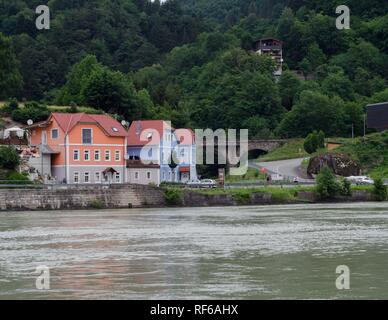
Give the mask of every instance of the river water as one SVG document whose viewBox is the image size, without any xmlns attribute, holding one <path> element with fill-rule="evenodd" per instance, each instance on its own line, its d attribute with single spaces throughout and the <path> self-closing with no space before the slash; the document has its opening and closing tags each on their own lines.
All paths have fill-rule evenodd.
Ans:
<svg viewBox="0 0 388 320">
<path fill-rule="evenodd" d="M 0 299 L 283 299 L 332 299 L 388 298 L 388 209 L 385 203 L 354 203 L 350 204 L 270 206 L 215 208 L 103 210 L 99 211 L 8 212 L 0 213 Z M 338 276 L 335 269 L 340 265 L 348 266 L 350 273 L 350 290 L 338 290 L 335 283 Z M 36 288 L 37 267 L 48 267 L 50 290 L 40 290 Z"/>
</svg>

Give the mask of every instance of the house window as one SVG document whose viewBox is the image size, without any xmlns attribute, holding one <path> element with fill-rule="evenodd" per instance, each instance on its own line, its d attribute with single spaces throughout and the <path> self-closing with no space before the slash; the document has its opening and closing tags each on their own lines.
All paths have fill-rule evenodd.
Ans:
<svg viewBox="0 0 388 320">
<path fill-rule="evenodd" d="M 79 150 L 74 150 L 73 153 L 73 160 L 75 161 L 79 161 Z"/>
<path fill-rule="evenodd" d="M 79 182 L 79 173 L 78 172 L 74 172 L 73 177 L 73 182 L 76 184 L 80 183 Z"/>
<path fill-rule="evenodd" d="M 135 180 L 139 180 L 139 172 L 135 172 Z"/>
<path fill-rule="evenodd" d="M 94 160 L 96 161 L 100 161 L 100 150 L 95 150 L 94 153 Z"/>
<path fill-rule="evenodd" d="M 151 178 L 151 172 L 147 172 L 147 179 L 150 180 Z"/>
<path fill-rule="evenodd" d="M 85 172 L 84 175 L 84 182 L 86 183 L 90 183 L 90 173 L 89 172 Z"/>
<path fill-rule="evenodd" d="M 121 152 L 118 150 L 116 150 L 115 153 L 115 161 L 120 161 L 121 156 Z"/>
<path fill-rule="evenodd" d="M 90 151 L 89 150 L 85 150 L 84 153 L 84 159 L 85 161 L 89 161 L 90 159 Z"/>
<path fill-rule="evenodd" d="M 110 154 L 111 156 L 110 150 L 106 150 L 105 153 L 105 161 L 110 161 Z"/>
<path fill-rule="evenodd" d="M 148 157 L 151 158 L 153 153 L 153 149 L 151 149 L 153 148 L 149 149 L 148 153 Z"/>
<path fill-rule="evenodd" d="M 120 173 L 116 173 L 115 176 L 115 182 L 117 183 L 121 183 L 121 180 Z"/>
<path fill-rule="evenodd" d="M 171 181 L 171 172 L 169 172 L 168 177 L 169 181 Z"/>
<path fill-rule="evenodd" d="M 82 129 L 82 143 L 85 144 L 92 144 L 92 129 Z"/>
<path fill-rule="evenodd" d="M 162 176 L 163 178 L 163 182 L 166 178 L 166 176 L 164 171 Z"/>
<path fill-rule="evenodd" d="M 51 132 L 51 137 L 53 140 L 58 139 L 59 135 L 59 133 L 58 129 L 52 129 Z"/>
<path fill-rule="evenodd" d="M 183 149 L 181 149 L 180 152 L 181 157 L 184 157 L 185 155 L 185 150 Z"/>
<path fill-rule="evenodd" d="M 99 172 L 95 172 L 95 183 L 100 183 L 101 181 L 101 173 Z"/>
</svg>

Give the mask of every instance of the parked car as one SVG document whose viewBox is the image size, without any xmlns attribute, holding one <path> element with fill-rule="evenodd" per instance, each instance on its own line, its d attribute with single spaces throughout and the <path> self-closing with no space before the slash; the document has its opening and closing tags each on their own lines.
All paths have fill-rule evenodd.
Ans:
<svg viewBox="0 0 388 320">
<path fill-rule="evenodd" d="M 366 176 L 350 176 L 346 178 L 346 179 L 352 183 L 356 184 L 357 185 L 370 185 L 374 184 L 374 180 Z"/>
<path fill-rule="evenodd" d="M 215 188 L 217 187 L 217 183 L 214 180 L 210 179 L 203 179 L 205 180 L 201 180 L 201 186 L 204 187 L 211 188 Z"/>
<path fill-rule="evenodd" d="M 201 181 L 197 179 L 192 179 L 194 180 L 191 180 L 186 183 L 188 186 L 195 187 L 200 187 L 201 185 Z"/>
<path fill-rule="evenodd" d="M 374 184 L 374 180 L 368 177 L 364 177 L 356 181 L 356 184 L 359 185 L 372 185 Z"/>
</svg>

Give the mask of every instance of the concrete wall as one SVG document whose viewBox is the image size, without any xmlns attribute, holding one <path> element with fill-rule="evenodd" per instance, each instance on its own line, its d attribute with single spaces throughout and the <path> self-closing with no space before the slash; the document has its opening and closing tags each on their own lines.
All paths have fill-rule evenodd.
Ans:
<svg viewBox="0 0 388 320">
<path fill-rule="evenodd" d="M 158 168 L 128 168 L 127 171 L 127 177 L 128 183 L 137 184 L 148 185 L 151 183 L 158 185 L 160 184 L 160 169 Z M 148 173 L 150 174 L 150 178 L 148 178 Z"/>
<path fill-rule="evenodd" d="M 134 185 L 113 185 L 109 186 L 105 185 L 79 185 L 77 186 L 63 185 L 61 186 L 46 186 L 42 189 L 0 189 L 0 210 L 39 210 L 76 209 L 91 208 L 93 203 L 99 203 L 105 208 L 151 207 L 160 207 L 165 205 L 163 190 L 148 186 Z"/>
</svg>

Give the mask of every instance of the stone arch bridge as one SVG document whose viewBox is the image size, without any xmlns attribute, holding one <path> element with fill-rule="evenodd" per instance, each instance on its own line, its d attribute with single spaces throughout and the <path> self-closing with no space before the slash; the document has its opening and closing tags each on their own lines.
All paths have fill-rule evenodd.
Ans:
<svg viewBox="0 0 388 320">
<path fill-rule="evenodd" d="M 266 152 L 269 152 L 283 145 L 288 141 L 286 140 L 249 140 L 248 143 L 248 151 L 257 150 L 262 150 Z"/>
<path fill-rule="evenodd" d="M 285 144 L 288 140 L 282 139 L 270 140 L 266 140 L 262 139 L 260 140 L 249 140 L 248 143 L 248 151 L 259 150 L 266 151 L 264 152 L 269 152 Z M 225 148 L 236 146 L 238 150 L 240 146 L 240 141 L 238 141 L 235 145 L 228 143 Z M 215 143 L 215 148 L 225 147 L 225 145 Z M 208 143 L 204 143 L 203 146 L 206 147 Z"/>
</svg>

